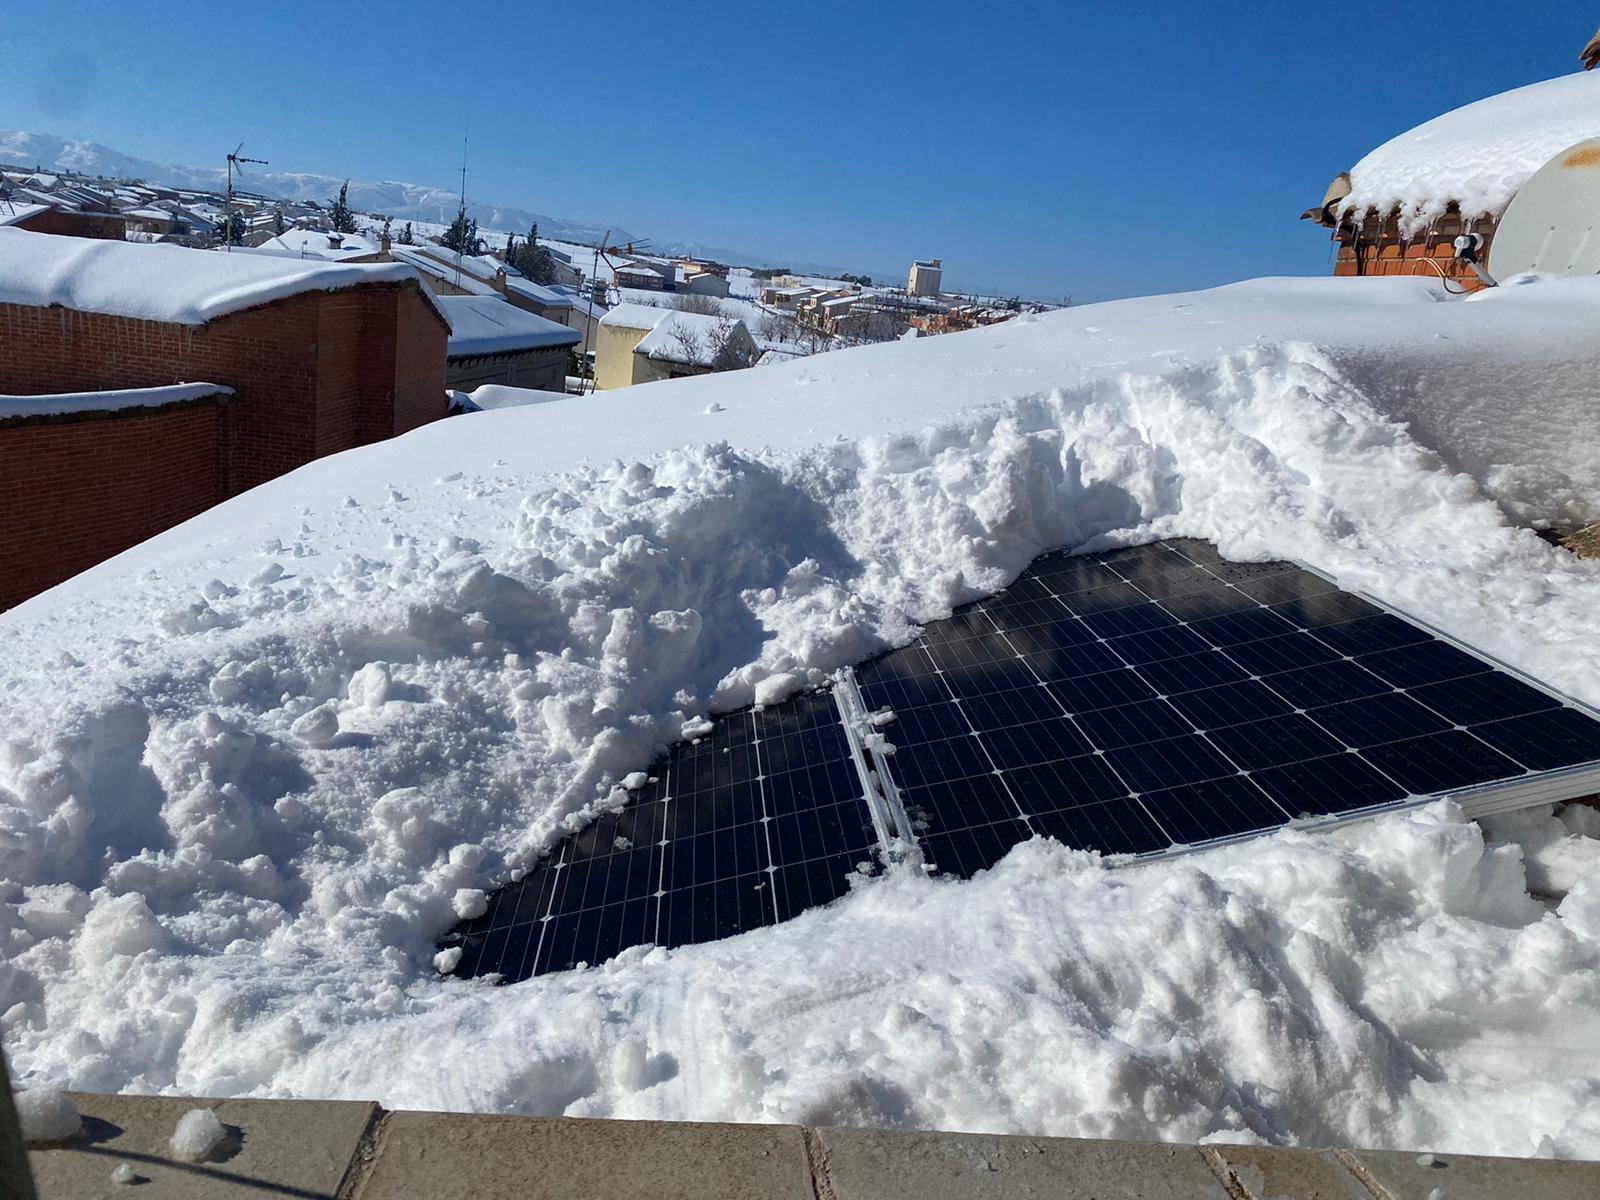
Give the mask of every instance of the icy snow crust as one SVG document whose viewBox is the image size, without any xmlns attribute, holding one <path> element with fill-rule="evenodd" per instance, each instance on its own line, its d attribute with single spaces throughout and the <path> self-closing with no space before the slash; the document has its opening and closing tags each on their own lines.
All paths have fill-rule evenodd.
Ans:
<svg viewBox="0 0 1600 1200">
<path fill-rule="evenodd" d="M 305 292 L 420 279 L 411 267 L 401 264 L 349 264 L 200 250 L 165 244 L 152 245 L 51 235 L 0 226 L 0 302 L 41 308 L 58 305 L 71 309 L 155 321 L 199 326 L 227 314 Z"/>
<path fill-rule="evenodd" d="M 1278 281 L 1075 309 L 964 334 L 836 353 L 767 368 L 462 417 L 301 468 L 0 616 L 5 733 L 0 734 L 0 1023 L 23 1081 L 101 1090 L 374 1098 L 395 1106 L 640 1117 L 857 1123 L 1185 1140 L 1205 1137 L 1600 1156 L 1600 819 L 1590 809 L 1528 813 L 1483 832 L 1448 804 L 1323 836 L 1295 832 L 1129 872 L 1035 841 L 970 883 L 889 875 L 776 929 L 672 952 L 635 947 L 607 965 L 500 988 L 441 977 L 434 938 L 620 786 L 705 714 L 818 680 L 1009 580 L 1041 550 L 1181 535 L 1214 538 L 1229 556 L 1292 556 L 1411 610 L 1592 702 L 1600 701 L 1600 571 L 1510 525 L 1505 513 L 1594 512 L 1597 280 L 1546 282 L 1455 302 L 1417 280 Z"/>
<path fill-rule="evenodd" d="M 1582 72 L 1519 88 L 1472 103 L 1432 119 L 1378 147 L 1350 169 L 1352 192 L 1340 205 L 1343 213 L 1364 213 L 1372 209 L 1385 216 L 1398 209 L 1402 236 L 1414 236 L 1442 215 L 1453 201 L 1465 217 L 1500 216 L 1519 187 L 1545 162 L 1577 142 L 1600 135 L 1600 72 Z"/>
</svg>

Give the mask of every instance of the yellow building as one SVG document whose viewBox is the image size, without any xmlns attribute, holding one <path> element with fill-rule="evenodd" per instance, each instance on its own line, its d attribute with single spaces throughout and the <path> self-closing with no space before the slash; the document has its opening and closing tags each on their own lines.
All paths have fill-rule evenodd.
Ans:
<svg viewBox="0 0 1600 1200">
<path fill-rule="evenodd" d="M 596 389 L 607 390 L 660 380 L 751 366 L 759 350 L 743 321 L 639 304 L 622 304 L 611 310 L 600 320 L 596 342 Z"/>
</svg>

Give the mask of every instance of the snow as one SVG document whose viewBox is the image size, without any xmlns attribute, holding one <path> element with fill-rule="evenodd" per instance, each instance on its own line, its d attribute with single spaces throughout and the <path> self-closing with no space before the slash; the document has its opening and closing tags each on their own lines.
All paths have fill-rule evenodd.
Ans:
<svg viewBox="0 0 1600 1200">
<path fill-rule="evenodd" d="M 74 1103 L 60 1088 L 42 1085 L 14 1092 L 13 1097 L 25 1143 L 48 1143 L 64 1141 L 76 1135 L 81 1127 L 81 1117 Z"/>
<path fill-rule="evenodd" d="M 211 1109 L 195 1108 L 186 1112 L 180 1119 L 170 1140 L 170 1146 L 174 1157 L 182 1162 L 199 1163 L 210 1159 L 221 1146 L 227 1136 L 226 1128 Z"/>
<path fill-rule="evenodd" d="M 259 253 L 287 255 L 337 261 L 376 255 L 381 251 L 380 241 L 355 233 L 336 234 L 325 230 L 312 230 L 295 228 L 270 238 L 255 249 Z M 338 238 L 341 244 L 336 250 L 332 243 L 333 238 Z"/>
<path fill-rule="evenodd" d="M 0 226 L 0 302 L 41 308 L 56 305 L 72 309 L 168 323 L 202 325 L 224 315 L 304 292 L 337 290 L 369 283 L 392 283 L 418 279 L 414 271 L 401 264 L 339 264 L 193 249 L 168 245 L 56 236 Z"/>
<path fill-rule="evenodd" d="M 50 205 L 41 203 L 17 203 L 9 201 L 0 206 L 0 227 L 16 225 L 32 217 L 49 210 Z"/>
<path fill-rule="evenodd" d="M 1399 208 L 1401 233 L 1411 237 L 1442 215 L 1453 201 L 1466 218 L 1499 217 L 1519 187 L 1545 162 L 1577 142 L 1600 135 L 1600 72 L 1582 72 L 1522 87 L 1469 104 L 1428 121 L 1378 147 L 1350 169 L 1352 192 L 1341 204 L 1341 213 L 1364 213 L 1372 209 L 1385 216 Z"/>
<path fill-rule="evenodd" d="M 232 395 L 234 390 L 221 384 L 194 383 L 161 387 L 115 390 L 100 392 L 18 396 L 0 394 L 0 420 L 90 412 L 110 412 L 134 408 L 157 407 L 169 404 L 221 395 Z"/>
<path fill-rule="evenodd" d="M 638 947 L 603 965 L 501 988 L 449 978 L 435 939 L 485 895 L 620 795 L 663 747 L 735 706 L 778 696 L 912 636 L 918 624 L 1005 584 L 1039 552 L 1183 535 L 1213 538 L 1230 557 L 1295 557 L 1593 703 L 1600 700 L 1600 567 L 1547 546 L 1519 522 L 1600 517 L 1594 426 L 1600 279 L 1540 280 L 1464 302 L 1421 280 L 1277 280 L 1026 316 L 989 329 L 830 353 L 767 367 L 476 414 L 308 464 L 0 615 L 0 832 L 0 1023 L 20 1082 L 180 1094 L 369 1098 L 397 1107 L 605 1116 L 865 1124 L 1179 1140 L 1211 1138 L 1599 1157 L 1600 817 L 1579 805 L 1470 824 L 1448 803 L 1327 834 L 1296 831 L 1130 871 L 1035 841 L 971 882 L 887 873 L 833 905 L 767 931 L 675 951 Z"/>
<path fill-rule="evenodd" d="M 453 358 L 576 345 L 583 339 L 579 332 L 517 307 L 504 299 L 474 296 L 441 296 L 439 302 L 454 328 L 448 344 L 448 356 Z"/>
<path fill-rule="evenodd" d="M 449 265 L 431 253 L 424 253 L 422 248 L 392 244 L 390 254 L 397 262 L 405 264 L 424 274 L 445 281 L 473 296 L 494 297 L 501 294 L 488 283 L 476 278 L 472 272 Z M 440 256 L 450 254 L 441 247 L 432 247 Z"/>
<path fill-rule="evenodd" d="M 483 411 L 536 405 L 564 401 L 569 398 L 567 393 L 490 384 L 481 386 L 470 393 L 452 392 L 457 404 L 470 410 Z"/>
</svg>

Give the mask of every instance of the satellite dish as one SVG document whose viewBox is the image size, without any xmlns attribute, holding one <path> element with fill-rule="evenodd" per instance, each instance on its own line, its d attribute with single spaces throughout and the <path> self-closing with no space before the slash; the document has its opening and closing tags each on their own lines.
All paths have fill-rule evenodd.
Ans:
<svg viewBox="0 0 1600 1200">
<path fill-rule="evenodd" d="M 1544 164 L 1515 195 L 1499 224 L 1490 247 L 1489 272 L 1498 280 L 1529 271 L 1568 275 L 1600 275 L 1600 172 L 1600 137 L 1576 143 Z"/>
</svg>

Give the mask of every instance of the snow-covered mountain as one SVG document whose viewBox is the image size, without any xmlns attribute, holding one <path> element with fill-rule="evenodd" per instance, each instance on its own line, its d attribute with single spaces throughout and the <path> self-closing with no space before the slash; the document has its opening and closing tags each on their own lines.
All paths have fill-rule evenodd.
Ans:
<svg viewBox="0 0 1600 1200">
<path fill-rule="evenodd" d="M 226 185 L 225 168 L 163 164 L 132 156 L 94 142 L 69 140 L 52 135 L 22 131 L 0 131 L 0 162 L 46 170 L 140 179 L 152 184 L 199 189 L 220 189 Z M 382 214 L 402 219 L 449 223 L 458 208 L 458 193 L 450 189 L 396 181 L 352 181 L 349 186 L 349 203 L 358 211 Z M 522 209 L 472 201 L 467 210 L 484 230 L 523 233 L 536 221 L 543 235 L 567 242 L 596 243 L 610 227 L 614 241 L 638 240 L 634 234 L 606 223 L 568 219 Z M 252 168 L 240 187 L 273 198 L 326 200 L 336 195 L 344 179 L 329 175 Z"/>
<path fill-rule="evenodd" d="M 0 163 L 27 168 L 134 179 L 174 187 L 221 190 L 226 184 L 225 168 L 163 164 L 133 156 L 91 141 L 75 141 L 48 134 L 0 129 Z M 387 215 L 399 219 L 449 224 L 459 205 L 456 189 L 393 181 L 351 181 L 348 200 L 357 211 Z M 485 232 L 524 234 L 535 221 L 544 237 L 567 242 L 596 245 L 609 228 L 613 245 L 642 241 L 639 235 L 610 223 L 556 217 L 523 209 L 471 200 L 467 210 Z M 697 242 L 656 238 L 652 249 L 665 254 L 688 254 L 755 268 L 785 267 L 812 276 L 835 277 L 852 267 L 755 254 Z M 252 168 L 240 187 L 272 198 L 328 200 L 336 194 L 344 178 L 329 175 Z M 874 277 L 891 278 L 899 272 L 874 270 Z"/>
</svg>

